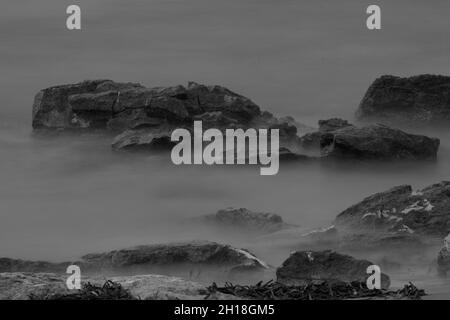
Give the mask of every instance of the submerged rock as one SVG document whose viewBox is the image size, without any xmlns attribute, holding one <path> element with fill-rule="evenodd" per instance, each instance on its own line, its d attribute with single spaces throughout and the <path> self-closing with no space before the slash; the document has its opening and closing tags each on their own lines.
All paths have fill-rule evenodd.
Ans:
<svg viewBox="0 0 450 320">
<path fill-rule="evenodd" d="M 367 268 L 374 263 L 366 260 L 359 260 L 347 255 L 345 255 L 329 250 L 324 251 L 299 251 L 292 253 L 290 257 L 283 262 L 282 266 L 277 269 L 276 273 L 278 282 L 288 285 L 304 285 L 312 282 L 325 280 L 329 282 L 337 281 L 350 282 L 356 281 L 365 283 L 370 274 L 367 273 Z M 390 279 L 386 274 L 381 274 L 381 284 L 382 288 L 387 289 L 390 284 Z"/>
<path fill-rule="evenodd" d="M 302 146 L 310 149 L 315 148 L 320 151 L 321 157 L 326 158 L 372 160 L 428 160 L 436 158 L 440 142 L 439 139 L 426 137 L 421 135 L 415 135 L 381 125 L 373 125 L 362 127 L 357 127 L 341 119 L 330 119 L 319 121 L 319 131 L 308 134 L 300 138 Z"/>
<path fill-rule="evenodd" d="M 277 231 L 291 227 L 292 226 L 284 222 L 281 216 L 271 213 L 254 212 L 244 208 L 228 208 L 217 211 L 217 213 L 208 215 L 202 217 L 201 220 L 209 224 L 222 228 L 224 227 L 249 231 L 263 233 L 268 233 Z"/>
<path fill-rule="evenodd" d="M 450 77 L 437 75 L 421 75 L 405 78 L 389 75 L 385 75 L 375 80 L 367 91 L 360 104 L 356 114 L 357 118 L 361 120 L 374 120 L 390 124 L 393 123 L 400 123 L 418 125 L 448 124 L 450 120 Z"/>
</svg>

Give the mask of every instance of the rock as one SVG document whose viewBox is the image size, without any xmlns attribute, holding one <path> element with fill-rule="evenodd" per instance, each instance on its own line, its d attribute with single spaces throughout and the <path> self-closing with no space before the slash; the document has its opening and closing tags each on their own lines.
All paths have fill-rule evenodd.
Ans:
<svg viewBox="0 0 450 320">
<path fill-rule="evenodd" d="M 206 241 L 193 241 L 195 242 L 176 243 L 149 245 L 97 254 L 89 254 L 82 257 L 82 261 L 87 264 L 104 269 L 123 269 L 129 267 L 150 266 L 159 266 L 163 267 L 181 265 L 200 265 L 223 269 L 225 271 L 231 271 L 243 268 L 250 269 L 264 269 L 268 266 L 246 250 L 234 248 L 230 246 Z"/>
<path fill-rule="evenodd" d="M 370 160 L 425 160 L 436 159 L 440 142 L 439 139 L 418 135 L 409 134 L 400 130 L 391 128 L 381 125 L 371 125 L 363 127 L 357 127 L 341 119 L 319 120 L 319 131 L 308 134 L 300 138 L 300 144 L 305 148 L 310 149 L 314 148 L 319 149 L 322 158 Z"/>
<path fill-rule="evenodd" d="M 283 221 L 282 217 L 276 214 L 270 213 L 254 212 L 244 208 L 228 208 L 217 211 L 217 213 L 208 215 L 202 217 L 200 220 L 221 228 L 229 228 L 261 233 L 269 233 L 292 227 Z"/>
<path fill-rule="evenodd" d="M 389 124 L 396 123 L 418 125 L 449 124 L 450 118 L 450 77 L 437 75 L 421 75 L 405 78 L 389 75 L 385 75 L 375 80 L 367 91 L 360 104 L 356 114 L 357 118 L 364 121 L 370 120 L 374 120 Z"/>
<path fill-rule="evenodd" d="M 397 235 L 402 234 L 410 235 L 415 234 L 422 236 L 437 237 L 443 238 L 450 233 L 450 182 L 444 181 L 433 185 L 418 191 L 413 191 L 412 187 L 408 185 L 403 185 L 395 187 L 383 192 L 377 193 L 368 197 L 340 213 L 337 217 L 335 223 L 336 227 L 341 230 L 348 230 L 353 233 L 384 232 Z"/>
<path fill-rule="evenodd" d="M 172 145 L 168 139 L 175 128 L 184 128 L 192 131 L 194 120 L 201 120 L 204 128 L 216 128 L 223 131 L 228 128 L 240 128 L 245 130 L 249 128 L 280 129 L 280 146 L 287 148 L 292 155 L 298 154 L 299 146 L 298 128 L 308 130 L 291 117 L 277 118 L 268 112 L 261 112 L 259 106 L 249 99 L 221 86 L 208 86 L 192 82 L 185 86 L 147 88 L 139 84 L 129 83 L 117 83 L 110 80 L 96 80 L 48 88 L 41 91 L 36 95 L 33 107 L 33 129 L 59 129 L 82 130 L 91 129 L 121 132 L 114 140 L 112 146 L 114 150 L 153 150 L 161 146 L 168 147 Z"/>
<path fill-rule="evenodd" d="M 171 300 L 175 299 L 186 300 L 200 300 L 205 298 L 205 287 L 199 283 L 175 277 L 171 277 L 160 275 L 138 275 L 136 276 L 128 276 L 112 277 L 108 279 L 120 284 L 134 296 L 144 300 L 148 299 L 155 300 Z M 52 295 L 63 294 L 70 294 L 74 292 L 73 290 L 68 290 L 66 286 L 66 276 L 48 273 L 0 273 L 0 300 L 28 300 L 32 296 Z M 106 281 L 101 278 L 88 278 L 82 277 L 82 284 L 89 282 L 93 284 L 100 285 Z M 237 299 L 229 295 L 219 293 L 208 298 L 212 299 Z"/>
<path fill-rule="evenodd" d="M 0 272 L 42 272 L 65 273 L 67 266 L 74 264 L 79 266 L 84 274 L 90 275 L 99 273 L 111 275 L 122 274 L 145 274 L 152 273 L 187 277 L 190 278 L 195 277 L 204 281 L 216 281 L 227 280 L 244 275 L 256 275 L 269 269 L 268 265 L 246 250 L 212 242 L 204 241 L 194 241 L 190 242 L 161 244 L 140 246 L 102 253 L 85 255 L 79 261 L 59 263 L 24 261 L 5 258 L 0 259 Z"/>
<path fill-rule="evenodd" d="M 140 84 L 126 83 L 117 83 L 110 80 L 93 80 L 75 84 L 52 87 L 41 91 L 36 95 L 33 107 L 33 128 L 38 129 L 46 128 L 50 129 L 65 128 L 69 129 L 90 128 L 106 128 L 109 122 L 121 122 L 123 128 L 129 129 L 128 121 L 132 125 L 137 120 L 144 121 L 149 118 L 163 119 L 174 123 L 179 122 L 192 122 L 193 116 L 208 112 L 221 112 L 226 116 L 243 123 L 250 121 L 261 113 L 259 107 L 249 99 L 220 86 L 206 86 L 191 82 L 187 88 L 180 86 L 161 88 L 146 88 Z"/>
<path fill-rule="evenodd" d="M 277 269 L 276 273 L 278 282 L 288 285 L 304 285 L 312 282 L 325 280 L 329 282 L 337 281 L 351 282 L 356 281 L 365 283 L 369 275 L 366 268 L 374 264 L 366 260 L 359 260 L 347 255 L 340 254 L 333 251 L 328 250 L 326 251 L 299 251 L 292 253 L 290 257 L 283 262 L 282 266 Z M 381 284 L 382 288 L 387 289 L 390 284 L 390 279 L 386 274 L 381 274 Z"/>
<path fill-rule="evenodd" d="M 125 83 L 116 83 L 109 80 L 95 80 L 91 81 L 86 81 L 76 84 L 63 85 L 51 87 L 40 91 L 35 97 L 33 107 L 32 122 L 33 128 L 37 129 L 48 128 L 54 129 L 63 128 L 79 128 L 104 126 L 111 117 L 113 112 L 113 103 L 109 104 L 114 98 L 114 92 L 117 98 L 119 90 L 138 90 L 143 88 L 139 84 Z M 70 97 L 85 94 L 99 95 L 97 98 L 98 105 L 90 104 L 76 112 L 72 107 L 70 103 Z M 85 97 L 80 97 L 81 101 L 87 102 Z"/>
<path fill-rule="evenodd" d="M 425 160 L 436 159 L 440 142 L 439 139 L 418 135 L 409 134 L 399 130 L 379 125 L 373 125 L 360 128 L 350 126 L 326 133 L 321 136 L 321 150 L 322 156 L 329 158 L 350 158 L 368 160 L 398 160 L 402 159 L 415 160 Z"/>
</svg>

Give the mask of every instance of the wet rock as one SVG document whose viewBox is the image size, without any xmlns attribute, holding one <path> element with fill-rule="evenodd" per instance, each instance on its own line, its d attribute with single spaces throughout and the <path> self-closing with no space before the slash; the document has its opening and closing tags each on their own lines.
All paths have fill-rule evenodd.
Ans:
<svg viewBox="0 0 450 320">
<path fill-rule="evenodd" d="M 349 158 L 369 160 L 397 160 L 401 159 L 416 160 L 425 160 L 436 159 L 440 142 L 439 139 L 418 135 L 414 135 L 395 129 L 379 125 L 373 125 L 361 128 L 353 127 L 346 127 L 321 135 L 321 150 L 322 156 L 329 158 Z"/>
<path fill-rule="evenodd" d="M 131 275 L 152 273 L 186 277 L 190 279 L 213 281 L 229 280 L 244 275 L 249 277 L 253 275 L 257 276 L 269 269 L 268 265 L 247 250 L 235 248 L 231 246 L 207 241 L 193 241 L 191 242 L 160 244 L 140 246 L 102 253 L 85 255 L 78 261 L 58 263 L 25 261 L 3 258 L 0 265 L 0 272 L 44 272 L 65 273 L 67 266 L 74 264 L 79 266 L 84 274 L 116 275 L 125 273 Z"/>
<path fill-rule="evenodd" d="M 345 210 L 337 216 L 335 224 L 338 229 L 354 232 L 386 232 L 397 235 L 401 234 L 427 236 L 433 236 L 442 238 L 450 233 L 450 184 L 447 180 L 430 186 L 414 192 L 410 185 L 403 185 L 392 188 L 386 191 L 374 194 Z"/>
<path fill-rule="evenodd" d="M 276 214 L 270 213 L 254 212 L 244 208 L 229 208 L 220 210 L 216 213 L 202 217 L 200 220 L 215 226 L 243 230 L 260 233 L 269 233 L 292 227 L 283 221 L 282 217 Z"/>
<path fill-rule="evenodd" d="M 55 86 L 40 91 L 35 97 L 33 106 L 32 123 L 34 129 L 51 128 L 49 129 L 70 128 L 101 127 L 105 125 L 107 120 L 112 116 L 113 104 L 108 104 L 114 95 L 111 89 L 114 89 L 116 93 L 120 90 L 138 90 L 143 87 L 138 84 L 126 83 L 116 83 L 109 80 L 93 80 L 74 84 Z M 79 114 L 73 110 L 70 101 L 70 97 L 81 94 L 101 94 L 98 99 L 99 105 L 94 108 L 89 105 L 85 108 L 79 110 Z M 86 102 L 86 99 L 82 101 Z"/>
<path fill-rule="evenodd" d="M 347 159 L 372 160 L 428 160 L 436 158 L 440 142 L 439 139 L 418 135 L 409 134 L 400 130 L 381 125 L 373 125 L 362 127 L 357 127 L 341 119 L 330 119 L 319 121 L 319 131 L 308 134 L 300 138 L 300 144 L 307 149 L 315 149 L 320 150 L 321 157 L 326 158 Z"/>
<path fill-rule="evenodd" d="M 266 264 L 244 249 L 239 249 L 213 242 L 202 241 L 197 242 L 173 243 L 141 246 L 97 254 L 89 254 L 82 257 L 83 262 L 90 265 L 107 269 L 120 269 L 128 267 L 145 266 L 170 266 L 186 264 L 220 267 L 230 271 L 236 268 L 245 267 L 257 269 L 262 268 L 267 268 Z"/>
<path fill-rule="evenodd" d="M 329 282 L 338 281 L 349 282 L 356 281 L 365 283 L 369 276 L 367 269 L 372 263 L 366 260 L 359 260 L 347 255 L 340 254 L 333 251 L 328 250 L 326 251 L 299 251 L 292 253 L 290 257 L 283 262 L 282 266 L 277 269 L 276 273 L 278 282 L 288 285 L 304 285 L 312 282 L 325 280 Z M 388 288 L 390 284 L 390 279 L 386 274 L 381 274 L 381 284 L 382 288 Z"/>
<path fill-rule="evenodd" d="M 204 294 L 205 288 L 202 284 L 192 281 L 186 280 L 176 277 L 171 277 L 160 275 L 138 275 L 134 276 L 128 276 L 112 277 L 108 279 L 119 284 L 134 296 L 144 300 L 148 299 L 155 300 L 171 300 L 175 299 L 188 300 L 197 300 L 204 299 Z M 75 291 L 68 290 L 66 286 L 66 276 L 49 273 L 0 273 L 0 300 L 27 300 L 33 297 L 71 294 Z M 90 282 L 91 284 L 100 285 L 104 283 L 104 278 L 88 278 L 82 277 L 82 284 Z M 233 296 L 219 293 L 208 298 L 213 299 L 233 299 Z"/>
<path fill-rule="evenodd" d="M 215 128 L 222 130 L 230 128 L 280 129 L 280 146 L 287 148 L 295 155 L 299 152 L 298 128 L 306 129 L 291 117 L 277 118 L 268 112 L 261 112 L 259 106 L 249 99 L 222 86 L 208 86 L 192 82 L 187 86 L 159 87 L 147 88 L 139 84 L 129 83 L 117 83 L 110 80 L 94 80 L 75 84 L 52 87 L 41 91 L 36 95 L 33 107 L 33 129 L 67 129 L 74 130 L 87 129 L 106 130 L 123 133 L 114 139 L 113 150 L 151 150 L 154 146 L 167 145 L 167 139 L 175 128 L 193 129 L 194 120 L 202 120 L 204 129 Z"/>
<path fill-rule="evenodd" d="M 187 87 L 180 86 L 160 88 L 146 88 L 139 84 L 127 83 L 117 83 L 110 80 L 93 80 L 75 84 L 52 87 L 41 91 L 36 95 L 33 107 L 33 128 L 38 129 L 45 128 L 49 129 L 64 128 L 76 129 L 81 128 L 106 128 L 108 122 L 118 117 L 124 122 L 128 119 L 133 122 L 138 116 L 140 120 L 144 120 L 148 117 L 164 119 L 175 122 L 191 121 L 193 116 L 208 112 L 221 112 L 226 116 L 243 123 L 247 122 L 260 114 L 260 108 L 249 99 L 220 86 L 207 86 L 191 82 Z"/>
<path fill-rule="evenodd" d="M 389 75 L 385 75 L 375 80 L 367 91 L 360 104 L 356 114 L 357 118 L 364 121 L 373 120 L 389 124 L 396 123 L 418 125 L 448 124 L 450 120 L 450 77 L 438 75 L 421 75 L 405 78 Z"/>
</svg>

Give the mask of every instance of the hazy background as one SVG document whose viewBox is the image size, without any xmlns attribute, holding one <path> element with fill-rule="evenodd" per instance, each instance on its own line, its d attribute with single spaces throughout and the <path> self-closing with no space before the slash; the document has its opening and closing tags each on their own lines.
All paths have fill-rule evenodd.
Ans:
<svg viewBox="0 0 450 320">
<path fill-rule="evenodd" d="M 113 154 L 110 149 L 110 138 L 103 136 L 83 136 L 40 139 L 31 136 L 31 108 L 34 95 L 38 90 L 53 85 L 98 78 L 138 82 L 148 86 L 185 84 L 191 80 L 207 84 L 220 84 L 251 98 L 264 109 L 279 115 L 291 115 L 310 126 L 325 117 L 340 116 L 350 119 L 369 84 L 381 74 L 410 75 L 425 73 L 450 74 L 450 2 L 446 0 L 422 1 L 364 1 L 238 0 L 82 1 L 14 0 L 0 3 L 0 256 L 56 260 L 72 258 L 84 253 L 160 241 L 191 239 L 218 239 L 217 235 L 202 228 L 187 227 L 183 219 L 216 211 L 229 205 L 279 213 L 288 221 L 309 228 L 328 225 L 338 213 L 367 195 L 400 184 L 411 183 L 418 188 L 450 177 L 450 156 L 447 133 L 432 132 L 443 140 L 438 164 L 420 164 L 326 168 L 314 165 L 281 166 L 279 175 L 261 178 L 257 167 L 227 168 L 174 167 L 165 157 L 131 157 Z M 65 26 L 66 6 L 77 3 L 82 8 L 82 31 L 68 31 Z M 382 7 L 382 31 L 368 31 L 365 25 L 367 5 L 377 3 Z"/>
</svg>

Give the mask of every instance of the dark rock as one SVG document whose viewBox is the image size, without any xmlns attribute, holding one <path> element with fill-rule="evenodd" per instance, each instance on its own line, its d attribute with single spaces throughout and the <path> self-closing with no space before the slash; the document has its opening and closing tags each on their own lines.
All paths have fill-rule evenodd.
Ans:
<svg viewBox="0 0 450 320">
<path fill-rule="evenodd" d="M 362 201 L 345 210 L 337 216 L 335 223 L 336 227 L 341 230 L 349 230 L 354 233 L 380 232 L 383 231 L 394 235 L 405 234 L 414 234 L 426 236 L 444 237 L 450 233 L 450 182 L 444 180 L 443 182 L 432 185 L 418 191 L 413 191 L 411 186 L 407 185 L 398 186 L 383 192 L 377 193 L 366 198 Z"/>
<path fill-rule="evenodd" d="M 245 130 L 249 128 L 280 129 L 280 145 L 296 155 L 299 150 L 299 139 L 296 128 L 306 129 L 291 117 L 278 119 L 268 112 L 262 112 L 256 104 L 247 98 L 221 86 L 208 86 L 192 82 L 186 87 L 182 86 L 146 88 L 139 84 L 129 83 L 117 83 L 110 80 L 94 80 L 76 84 L 53 87 L 40 91 L 36 96 L 33 108 L 33 129 L 106 129 L 125 133 L 116 138 L 113 143 L 113 149 L 138 150 L 152 149 L 154 145 L 170 145 L 167 140 L 174 128 L 185 128 L 191 131 L 195 120 L 202 120 L 204 129 L 215 128 L 222 130 L 229 128 L 240 128 Z"/>
<path fill-rule="evenodd" d="M 179 275 L 192 277 L 192 272 L 196 270 L 198 278 L 207 278 L 208 280 L 215 275 L 216 279 L 227 278 L 244 273 L 249 274 L 263 272 L 269 268 L 265 263 L 246 250 L 213 242 L 203 241 L 195 241 L 191 242 L 148 245 L 96 254 L 89 254 L 82 257 L 80 261 L 60 263 L 40 262 L 17 260 L 6 258 L 0 259 L 0 272 L 46 272 L 65 273 L 67 267 L 72 264 L 78 265 L 84 274 L 125 274 L 140 274 L 153 273 L 171 275 Z"/>
<path fill-rule="evenodd" d="M 357 118 L 361 120 L 375 120 L 389 124 L 396 123 L 419 125 L 446 124 L 450 121 L 450 77 L 435 75 L 420 75 L 407 78 L 385 75 L 375 80 L 366 93 L 360 104 L 356 114 Z"/>
<path fill-rule="evenodd" d="M 300 138 L 300 144 L 307 149 L 313 149 L 320 150 L 321 157 L 328 158 L 370 160 L 428 160 L 436 158 L 440 142 L 439 139 L 418 135 L 409 134 L 400 130 L 391 128 L 381 125 L 373 125 L 362 127 L 357 127 L 341 119 L 319 120 L 319 131 L 308 134 Z"/>
<path fill-rule="evenodd" d="M 427 160 L 436 158 L 440 142 L 439 139 L 418 135 L 409 134 L 399 130 L 379 125 L 373 125 L 360 128 L 349 126 L 333 131 L 322 134 L 320 142 L 322 156 L 337 158 L 349 158 L 369 160 L 397 160 L 401 159 L 418 160 Z"/>
<path fill-rule="evenodd" d="M 108 106 L 108 103 L 112 101 L 112 97 L 115 93 L 110 89 L 121 90 L 138 90 L 143 87 L 138 84 L 124 83 L 115 83 L 109 80 L 95 80 L 93 81 L 86 81 L 76 84 L 63 85 L 51 87 L 40 91 L 35 97 L 33 107 L 32 124 L 34 129 L 48 128 L 52 129 L 67 128 L 81 128 L 106 125 L 106 121 L 112 116 L 113 104 Z M 101 94 L 98 99 L 99 107 L 91 108 L 91 103 L 78 114 L 72 108 L 70 101 L 70 97 L 82 94 Z M 86 102 L 86 97 L 81 97 L 82 102 Z"/>
<path fill-rule="evenodd" d="M 224 227 L 262 233 L 269 233 L 291 227 L 291 226 L 283 221 L 282 217 L 276 214 L 270 213 L 254 212 L 244 208 L 229 208 L 221 210 L 214 214 L 203 216 L 200 220 L 222 228 Z"/>
<path fill-rule="evenodd" d="M 278 282 L 288 285 L 304 285 L 312 282 L 325 280 L 329 282 L 336 281 L 351 282 L 356 281 L 365 283 L 370 274 L 367 273 L 367 268 L 374 264 L 366 260 L 359 260 L 349 256 L 328 250 L 326 251 L 298 251 L 293 253 L 288 259 L 283 262 L 282 266 L 277 269 L 276 273 Z M 381 284 L 382 288 L 388 288 L 390 284 L 390 279 L 386 274 L 381 274 Z"/>
</svg>

